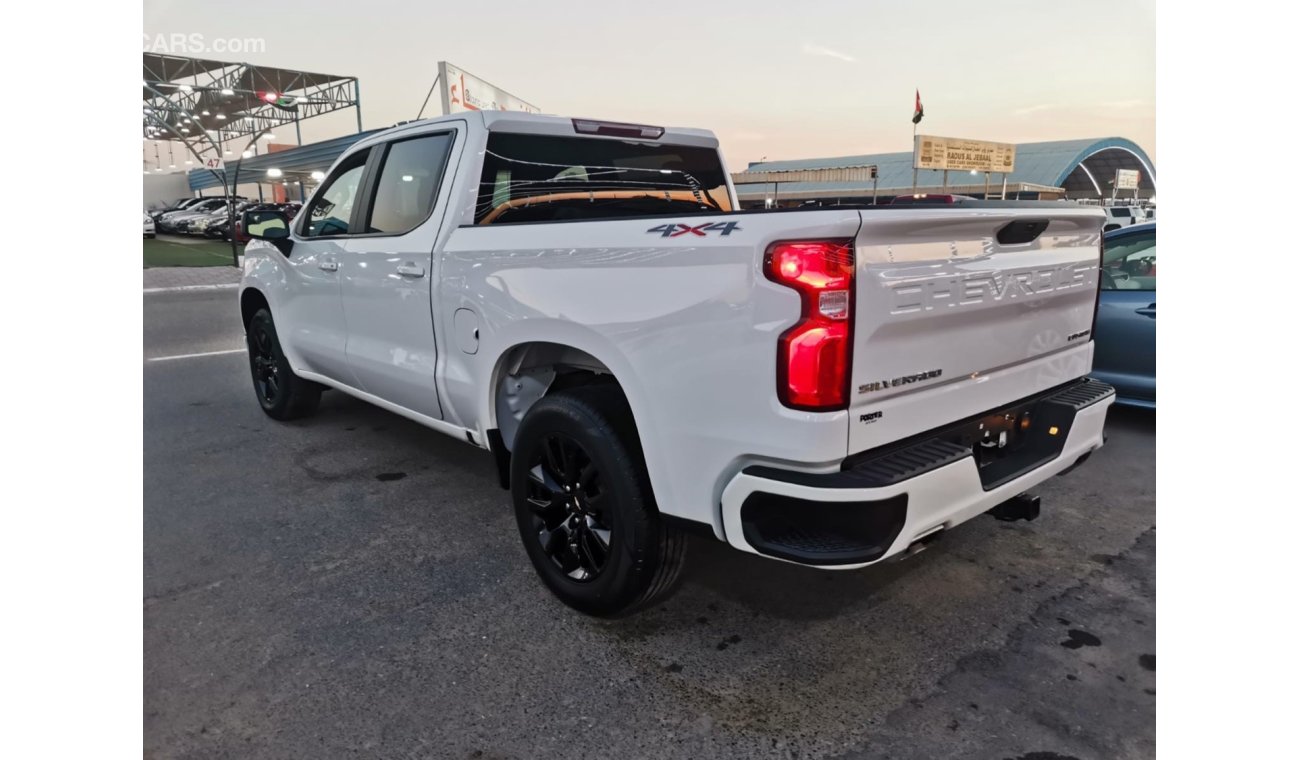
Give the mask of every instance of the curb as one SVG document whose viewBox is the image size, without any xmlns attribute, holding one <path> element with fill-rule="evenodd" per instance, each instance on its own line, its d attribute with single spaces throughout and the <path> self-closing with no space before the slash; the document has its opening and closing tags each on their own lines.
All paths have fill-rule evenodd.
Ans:
<svg viewBox="0 0 1300 760">
<path fill-rule="evenodd" d="M 174 292 L 195 291 L 205 291 L 234 289 L 239 287 L 239 283 L 227 283 L 223 284 L 199 285 L 146 288 L 142 289 L 144 294 L 150 294 Z"/>
</svg>

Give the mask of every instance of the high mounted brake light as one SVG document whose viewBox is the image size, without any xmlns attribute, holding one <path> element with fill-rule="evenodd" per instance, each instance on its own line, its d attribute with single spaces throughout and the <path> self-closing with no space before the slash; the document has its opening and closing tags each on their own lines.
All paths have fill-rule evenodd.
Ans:
<svg viewBox="0 0 1300 760">
<path fill-rule="evenodd" d="M 579 133 L 618 137 L 625 137 L 641 139 L 659 139 L 664 133 L 664 128 L 655 126 L 591 120 L 587 119 L 571 119 L 575 130 Z"/>
<path fill-rule="evenodd" d="M 777 380 L 779 399 L 788 407 L 811 411 L 829 411 L 848 408 L 852 331 L 852 300 L 855 265 L 853 240 L 780 241 L 768 247 L 763 265 L 766 276 L 773 281 L 798 291 L 801 297 L 801 319 L 781 335 L 778 345 Z"/>
</svg>

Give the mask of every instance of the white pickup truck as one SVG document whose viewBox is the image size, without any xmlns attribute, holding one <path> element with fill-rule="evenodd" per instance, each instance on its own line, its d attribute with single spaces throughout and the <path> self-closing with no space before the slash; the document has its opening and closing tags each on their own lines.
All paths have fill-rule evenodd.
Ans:
<svg viewBox="0 0 1300 760">
<path fill-rule="evenodd" d="M 564 602 L 590 615 L 623 615 L 669 592 L 682 567 L 686 533 L 695 531 L 765 557 L 830 569 L 859 568 L 911 550 L 985 511 L 1009 520 L 1038 514 L 1028 489 L 1071 468 L 1100 446 L 1113 388 L 1085 378 L 1091 368 L 1103 213 L 1098 209 L 1055 203 L 959 203 L 950 205 L 741 211 L 711 132 L 501 112 L 474 112 L 406 124 L 366 138 L 349 148 L 293 222 L 276 212 L 250 212 L 240 300 L 256 397 L 267 414 L 281 421 L 313 413 L 324 388 L 336 389 L 493 452 L 503 486 L 510 489 L 523 544 L 542 581 Z"/>
</svg>

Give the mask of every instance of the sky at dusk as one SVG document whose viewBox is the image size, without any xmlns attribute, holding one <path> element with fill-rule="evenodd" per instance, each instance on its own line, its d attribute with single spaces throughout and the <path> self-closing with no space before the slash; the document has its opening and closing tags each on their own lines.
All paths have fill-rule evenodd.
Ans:
<svg viewBox="0 0 1300 760">
<path fill-rule="evenodd" d="M 145 0 L 144 45 L 150 51 L 245 62 L 359 77 L 364 128 L 371 129 L 415 117 L 443 59 L 539 106 L 545 113 L 713 129 L 732 171 L 765 157 L 772 160 L 910 150 L 914 90 L 919 88 L 926 108 L 921 133 L 1011 142 L 1114 136 L 1131 138 L 1155 158 L 1155 3 L 1149 0 L 927 2 L 730 2 L 577 2 L 405 3 L 392 0 L 210 3 Z M 356 131 L 355 116 L 349 111 L 303 122 L 304 143 Z M 225 55 L 170 43 L 173 35 L 198 35 L 208 44 L 233 40 L 264 51 Z M 425 116 L 441 112 L 436 92 Z"/>
</svg>

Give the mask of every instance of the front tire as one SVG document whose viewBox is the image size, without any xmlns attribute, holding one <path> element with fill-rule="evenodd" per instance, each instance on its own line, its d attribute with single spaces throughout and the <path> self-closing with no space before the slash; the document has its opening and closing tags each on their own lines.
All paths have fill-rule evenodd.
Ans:
<svg viewBox="0 0 1300 760">
<path fill-rule="evenodd" d="M 684 563 L 686 536 L 663 521 L 658 514 L 631 413 L 620 391 L 612 385 L 578 386 L 546 397 L 529 409 L 516 436 L 511 465 L 511 487 L 519 531 L 532 564 L 546 586 L 566 604 L 591 616 L 616 617 L 626 615 L 667 596 L 674 589 Z"/>
<path fill-rule="evenodd" d="M 274 419 L 284 421 L 311 415 L 317 409 L 322 389 L 320 385 L 303 379 L 294 374 L 281 347 L 270 311 L 261 307 L 248 322 L 246 335 L 249 359 L 255 393 L 264 412 Z"/>
</svg>

